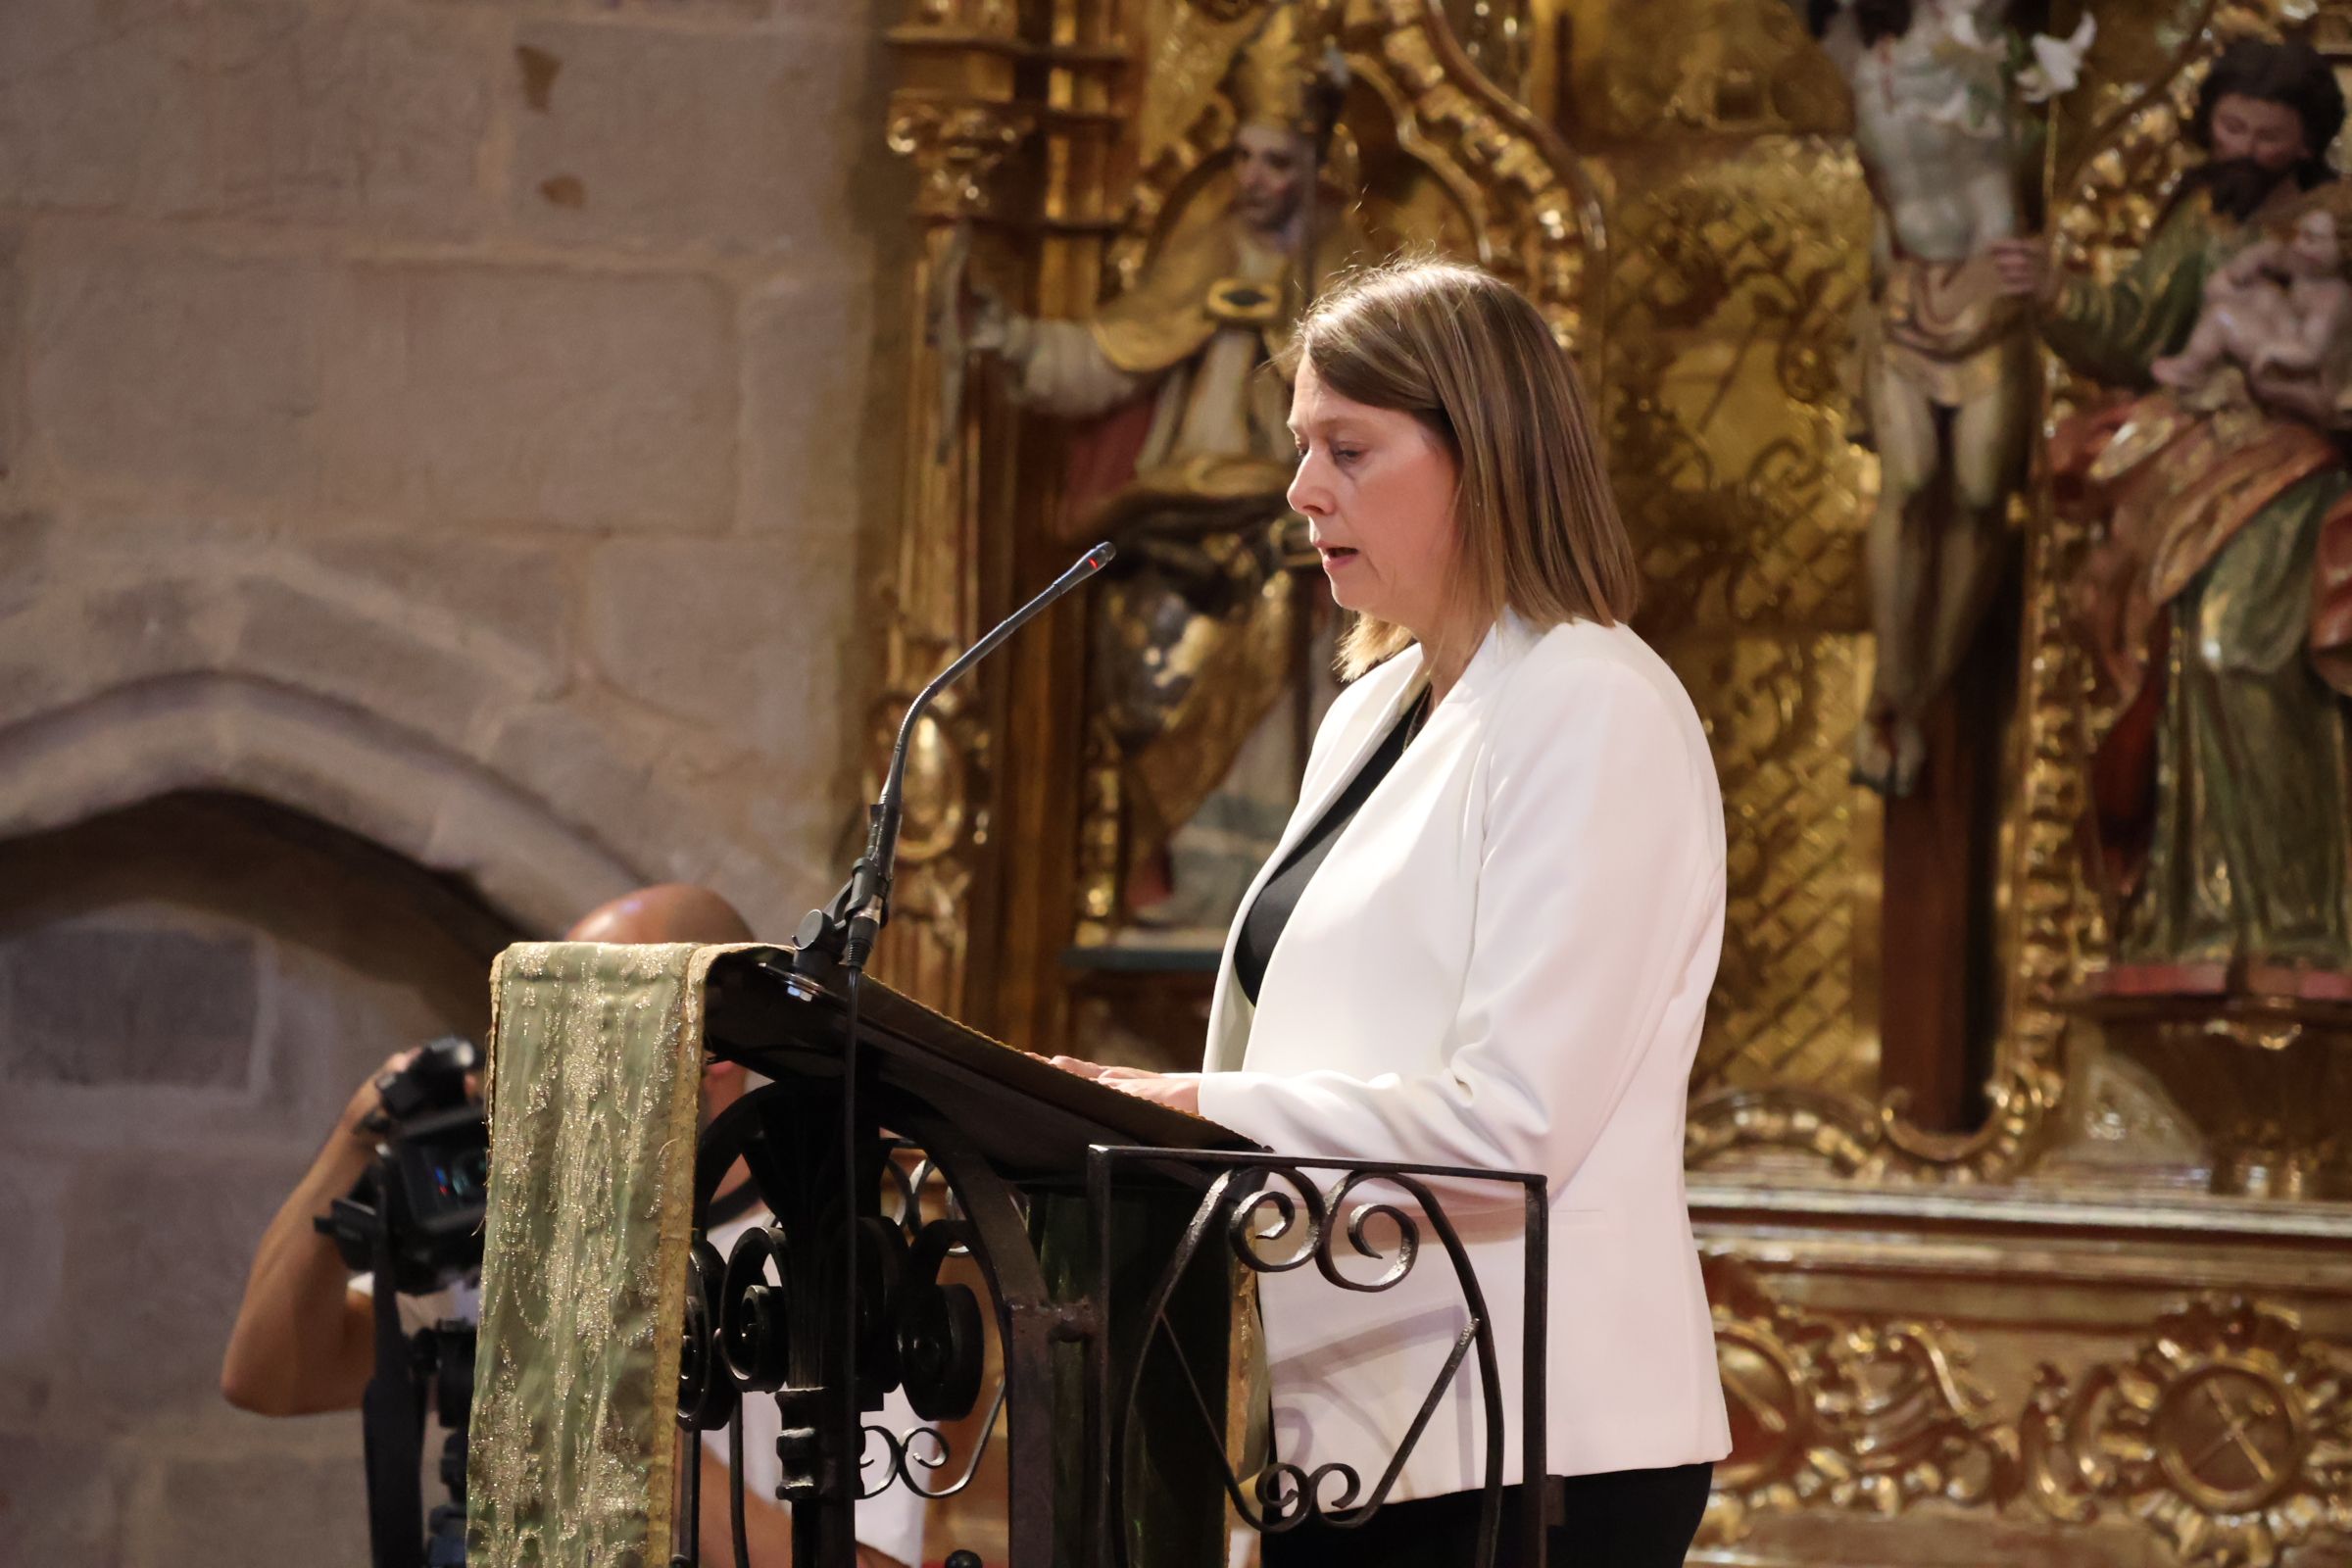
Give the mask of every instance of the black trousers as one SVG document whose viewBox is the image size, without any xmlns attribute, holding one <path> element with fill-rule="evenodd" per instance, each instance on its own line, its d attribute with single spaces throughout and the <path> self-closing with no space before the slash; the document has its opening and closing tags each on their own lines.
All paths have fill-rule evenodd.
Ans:
<svg viewBox="0 0 2352 1568">
<path fill-rule="evenodd" d="M 1564 1505 L 1546 1541 L 1549 1568 L 1680 1568 L 1697 1530 L 1709 1493 L 1712 1464 L 1701 1463 L 1670 1468 L 1622 1471 L 1550 1480 L 1563 1494 Z M 1361 1529 L 1340 1529 L 1316 1519 L 1261 1541 L 1261 1568 L 1427 1568 L 1472 1564 L 1476 1544 L 1480 1494 L 1473 1492 L 1387 1504 Z M 1520 1487 L 1506 1490 L 1497 1568 L 1515 1568 L 1522 1562 L 1514 1533 Z"/>
</svg>

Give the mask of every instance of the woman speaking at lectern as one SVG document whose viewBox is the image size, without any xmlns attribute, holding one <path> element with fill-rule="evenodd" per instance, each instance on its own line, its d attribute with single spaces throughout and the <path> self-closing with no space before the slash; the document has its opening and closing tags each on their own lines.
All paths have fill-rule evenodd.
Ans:
<svg viewBox="0 0 2352 1568">
<path fill-rule="evenodd" d="M 1340 656 L 1348 685 L 1320 727 L 1285 837 L 1244 900 L 1216 979 L 1203 1071 L 1174 1075 L 1062 1062 L 1136 1095 L 1200 1113 L 1285 1154 L 1538 1171 L 1549 1181 L 1547 1467 L 1565 1497 L 1550 1547 L 1553 1564 L 1654 1568 L 1683 1561 L 1730 1437 L 1681 1170 L 1687 1083 L 1718 959 L 1725 897 L 1722 806 L 1701 723 L 1673 672 L 1625 623 L 1639 592 L 1635 558 L 1604 479 L 1584 395 L 1537 310 L 1507 285 L 1465 267 L 1396 265 L 1346 281 L 1311 310 L 1297 336 L 1292 420 L 1300 460 L 1288 499 L 1307 520 L 1336 603 L 1356 614 Z M 1344 1461 L 1370 1487 L 1396 1448 L 1464 1319 L 1452 1272 L 1425 1261 L 1393 1290 L 1368 1296 L 1329 1289 L 1309 1268 L 1260 1279 L 1280 1457 L 1308 1469 Z M 1484 1469 L 1476 1379 L 1456 1377 L 1375 1523 L 1349 1532 L 1313 1520 L 1262 1543 L 1266 1568 L 1469 1561 Z M 1517 1201 L 1453 1211 L 1494 1318 L 1509 1418 L 1506 1479 L 1519 1477 L 1518 1367 L 1526 1291 Z"/>
</svg>

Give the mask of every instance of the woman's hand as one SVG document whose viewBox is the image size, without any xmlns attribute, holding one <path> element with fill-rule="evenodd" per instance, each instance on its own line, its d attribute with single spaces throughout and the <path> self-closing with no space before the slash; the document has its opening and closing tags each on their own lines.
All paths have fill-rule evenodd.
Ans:
<svg viewBox="0 0 2352 1568">
<path fill-rule="evenodd" d="M 1141 1069 L 1098 1064 L 1079 1058 L 1058 1055 L 1049 1058 L 1054 1067 L 1100 1082 L 1127 1094 L 1194 1115 L 1199 1115 L 1199 1073 L 1160 1073 Z"/>
</svg>

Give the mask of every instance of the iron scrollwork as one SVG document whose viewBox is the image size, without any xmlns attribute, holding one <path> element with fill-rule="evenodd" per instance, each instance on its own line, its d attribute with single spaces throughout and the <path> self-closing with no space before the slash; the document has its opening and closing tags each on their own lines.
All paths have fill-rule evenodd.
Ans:
<svg viewBox="0 0 2352 1568">
<path fill-rule="evenodd" d="M 1380 1511 L 1463 1363 L 1473 1358 L 1484 1417 L 1485 1473 L 1477 1564 L 1494 1563 L 1500 1538 L 1505 1440 L 1501 1379 L 1492 1317 L 1469 1255 L 1431 1183 L 1511 1185 L 1525 1195 L 1525 1275 L 1530 1295 L 1522 1370 L 1523 1476 L 1544 1474 L 1545 1189 L 1541 1176 L 1391 1163 L 1301 1160 L 1271 1154 L 1097 1147 L 1090 1155 L 1089 1194 L 1103 1273 L 1099 1299 L 1115 1300 L 1109 1272 L 1112 1195 L 1120 1167 L 1202 1188 L 1189 1224 L 1141 1308 L 1142 1334 L 1123 1367 L 1111 1366 L 1113 1334 L 1097 1336 L 1095 1381 L 1099 1429 L 1105 1434 L 1102 1520 L 1123 1518 L 1126 1462 L 1147 1362 L 1157 1349 L 1172 1357 L 1217 1460 L 1226 1494 L 1239 1518 L 1261 1534 L 1282 1534 L 1316 1518 L 1342 1529 L 1362 1528 Z M 1307 1468 L 1272 1457 L 1247 1481 L 1237 1474 L 1210 1398 L 1168 1320 L 1178 1284 L 1217 1239 L 1249 1278 L 1310 1267 L 1335 1289 L 1361 1294 L 1387 1293 L 1408 1278 L 1422 1259 L 1424 1223 L 1453 1272 L 1467 1318 L 1387 1466 L 1367 1493 L 1361 1473 L 1343 1461 Z M 1544 1530 L 1540 1488 L 1522 1492 L 1523 1562 L 1542 1563 Z M 1107 1529 L 1108 1563 L 1128 1561 L 1124 1536 Z M 1339 1173 L 1327 1190 L 1307 1172 Z M 1360 1278 L 1362 1259 L 1381 1265 L 1378 1274 Z"/>
<path fill-rule="evenodd" d="M 873 1297 L 895 1380 L 921 1423 L 902 1432 L 870 1422 L 861 1428 L 867 1449 L 879 1443 L 884 1453 L 877 1460 L 860 1455 L 860 1499 L 871 1498 L 900 1484 L 928 1500 L 952 1496 L 970 1486 L 1005 1406 L 1005 1382 L 1001 1376 L 971 1452 L 949 1484 L 935 1487 L 928 1482 L 955 1461 L 954 1447 L 940 1423 L 962 1420 L 978 1405 L 986 1359 L 984 1316 L 978 1295 L 970 1286 L 939 1278 L 949 1258 L 970 1256 L 977 1238 L 938 1161 L 908 1140 L 892 1140 L 884 1167 L 897 1207 L 887 1219 L 867 1222 L 891 1239 L 880 1244 L 897 1257 L 888 1286 Z M 940 1215 L 926 1218 L 924 1195 L 935 1187 L 941 1195 Z M 868 1485 L 864 1472 L 879 1469 L 880 1477 Z"/>
<path fill-rule="evenodd" d="M 869 1408 L 891 1390 L 903 1391 L 920 1422 L 902 1431 L 875 1422 L 859 1422 L 855 1475 L 844 1477 L 819 1434 L 820 1413 L 812 1391 L 790 1386 L 796 1310 L 836 1286 L 835 1245 L 808 1248 L 778 1216 L 742 1231 L 725 1256 L 699 1233 L 691 1251 L 678 1389 L 678 1425 L 691 1433 L 729 1431 L 730 1509 L 741 1544 L 744 1398 L 760 1393 L 776 1398 L 781 1416 L 779 1497 L 794 1502 L 846 1494 L 862 1502 L 902 1484 L 928 1501 L 953 1495 L 969 1486 L 1006 1408 L 1006 1381 L 1000 1376 L 969 1455 L 959 1460 L 943 1426 L 968 1417 L 980 1405 L 988 1353 L 988 1314 L 972 1286 L 940 1276 L 949 1259 L 974 1257 L 980 1237 L 944 1163 L 906 1139 L 879 1140 L 884 1211 L 856 1217 L 858 1317 L 856 1334 L 860 1404 Z M 743 1156 L 763 1199 L 780 1172 L 762 1170 L 757 1101 L 780 1090 L 761 1090 L 714 1122 L 706 1135 L 700 1182 L 706 1210 L 719 1174 Z M 687 1469 L 686 1562 L 696 1560 L 699 1467 Z"/>
<path fill-rule="evenodd" d="M 736 1407 L 737 1396 L 732 1380 L 725 1374 L 717 1326 L 726 1264 L 709 1241 L 698 1239 L 690 1252 L 685 1330 L 681 1349 L 679 1381 L 679 1425 L 694 1433 L 712 1431 L 727 1424 Z"/>
</svg>

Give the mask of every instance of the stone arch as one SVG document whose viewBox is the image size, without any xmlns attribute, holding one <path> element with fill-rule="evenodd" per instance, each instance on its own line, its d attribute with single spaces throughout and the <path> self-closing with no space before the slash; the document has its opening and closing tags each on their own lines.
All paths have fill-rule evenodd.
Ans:
<svg viewBox="0 0 2352 1568">
<path fill-rule="evenodd" d="M 619 678 L 611 666 L 612 620 L 637 614 L 643 593 L 618 612 L 582 586 L 590 568 L 565 547 L 466 551 L 374 536 L 280 545 L 206 528 L 128 549 L 120 530 L 36 516 L 15 520 L 13 570 L 0 595 L 0 835 L 53 826 L 166 790 L 192 786 L 253 794 L 369 837 L 423 865 L 465 876 L 527 930 L 562 930 L 585 906 L 629 886 L 669 879 L 707 884 L 730 899 L 762 933 L 782 934 L 838 879 L 828 808 L 838 784 L 831 765 L 806 766 L 775 741 L 775 695 L 727 665 L 732 684 L 708 686 L 690 662 Z M 657 596 L 681 591 L 675 572 L 644 591 Z M 664 630 L 656 612 L 646 639 L 660 652 Z M 817 752 L 830 757 L 829 730 L 818 726 Z"/>
<path fill-rule="evenodd" d="M 218 790 L 249 795 L 302 811 L 373 841 L 432 870 L 465 878 L 486 901 L 525 929 L 555 934 L 592 905 L 663 874 L 630 858 L 543 799 L 466 755 L 342 702 L 253 675 L 216 671 L 170 674 L 130 681 L 27 716 L 0 730 L 0 836 L 48 830 L 178 790 Z"/>
</svg>

